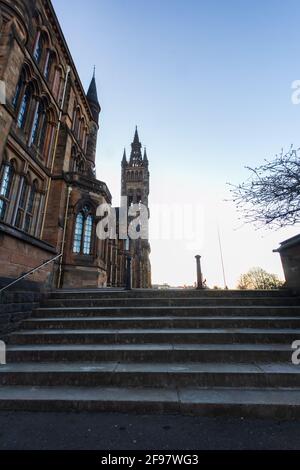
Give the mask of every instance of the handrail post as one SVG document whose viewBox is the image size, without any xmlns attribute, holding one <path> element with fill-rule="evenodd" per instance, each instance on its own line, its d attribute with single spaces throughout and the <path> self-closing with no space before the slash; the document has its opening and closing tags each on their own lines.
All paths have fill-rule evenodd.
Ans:
<svg viewBox="0 0 300 470">
<path fill-rule="evenodd" d="M 132 262 L 132 258 L 130 254 L 127 254 L 127 259 L 126 257 L 127 262 L 126 267 L 126 290 L 131 290 L 132 288 L 132 268 L 131 266 Z"/>
</svg>

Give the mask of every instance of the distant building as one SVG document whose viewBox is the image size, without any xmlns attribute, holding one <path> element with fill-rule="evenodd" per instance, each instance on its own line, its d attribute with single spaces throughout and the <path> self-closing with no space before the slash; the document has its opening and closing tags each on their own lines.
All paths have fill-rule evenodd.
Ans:
<svg viewBox="0 0 300 470">
<path fill-rule="evenodd" d="M 149 184 L 150 177 L 149 170 L 149 164 L 145 148 L 142 156 L 142 146 L 140 142 L 137 129 L 136 129 L 133 141 L 131 145 L 131 152 L 129 161 L 127 161 L 125 149 L 123 154 L 122 167 L 121 190 L 121 195 L 127 197 L 127 204 L 128 208 L 133 204 L 142 204 L 148 208 Z M 132 257 L 133 277 L 132 281 L 135 288 L 147 288 L 151 287 L 151 281 L 150 246 L 148 239 L 141 239 L 130 241 L 130 252 Z"/>
<path fill-rule="evenodd" d="M 156 284 L 152 285 L 152 288 L 155 289 L 162 290 L 166 290 L 171 289 L 171 286 L 166 283 L 162 284 Z"/>
</svg>

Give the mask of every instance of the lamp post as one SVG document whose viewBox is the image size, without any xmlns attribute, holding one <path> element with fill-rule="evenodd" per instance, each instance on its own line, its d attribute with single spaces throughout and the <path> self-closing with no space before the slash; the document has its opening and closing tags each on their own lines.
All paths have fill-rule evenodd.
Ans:
<svg viewBox="0 0 300 470">
<path fill-rule="evenodd" d="M 125 242 L 126 260 L 126 284 L 125 289 L 127 290 L 131 290 L 132 288 L 132 271 L 131 267 L 132 259 L 130 252 L 130 242 L 128 237 Z"/>
<path fill-rule="evenodd" d="M 200 259 L 201 261 L 201 257 L 200 255 L 196 255 L 195 257 L 196 259 L 197 277 L 197 289 L 203 289 L 203 281 L 202 277 L 201 264 Z"/>
</svg>

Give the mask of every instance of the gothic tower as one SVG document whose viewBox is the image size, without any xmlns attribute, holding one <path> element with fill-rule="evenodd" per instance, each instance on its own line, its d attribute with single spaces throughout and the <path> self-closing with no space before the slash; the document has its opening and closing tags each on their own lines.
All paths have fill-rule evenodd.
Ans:
<svg viewBox="0 0 300 470">
<path fill-rule="evenodd" d="M 95 75 L 95 70 L 87 93 L 87 99 L 91 109 L 93 118 L 90 125 L 90 130 L 88 139 L 87 144 L 87 150 L 86 154 L 89 168 L 90 175 L 95 174 L 95 161 L 96 153 L 97 139 L 99 128 L 99 116 L 101 111 L 101 107 L 99 103 L 97 91 Z"/>
<path fill-rule="evenodd" d="M 129 161 L 127 161 L 126 152 L 124 148 L 122 163 L 121 196 L 126 196 L 128 207 L 132 205 L 141 203 L 148 208 L 149 184 L 149 165 L 146 149 L 142 155 L 142 146 L 140 142 L 137 127 L 135 131 L 134 139 L 131 145 L 131 152 Z M 151 266 L 149 257 L 150 253 L 150 247 L 149 240 L 143 239 L 130 240 L 130 250 L 132 258 L 132 284 L 134 288 L 151 288 Z"/>
</svg>

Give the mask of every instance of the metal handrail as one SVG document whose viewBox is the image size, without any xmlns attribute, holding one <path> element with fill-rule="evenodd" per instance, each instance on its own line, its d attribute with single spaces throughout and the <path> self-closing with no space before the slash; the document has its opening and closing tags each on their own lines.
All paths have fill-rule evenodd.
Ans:
<svg viewBox="0 0 300 470">
<path fill-rule="evenodd" d="M 51 263 L 58 259 L 62 256 L 62 253 L 43 263 L 37 267 L 26 273 L 21 276 L 6 286 L 1 289 L 0 290 L 0 294 L 5 290 L 14 285 L 28 276 L 32 274 Z"/>
</svg>

